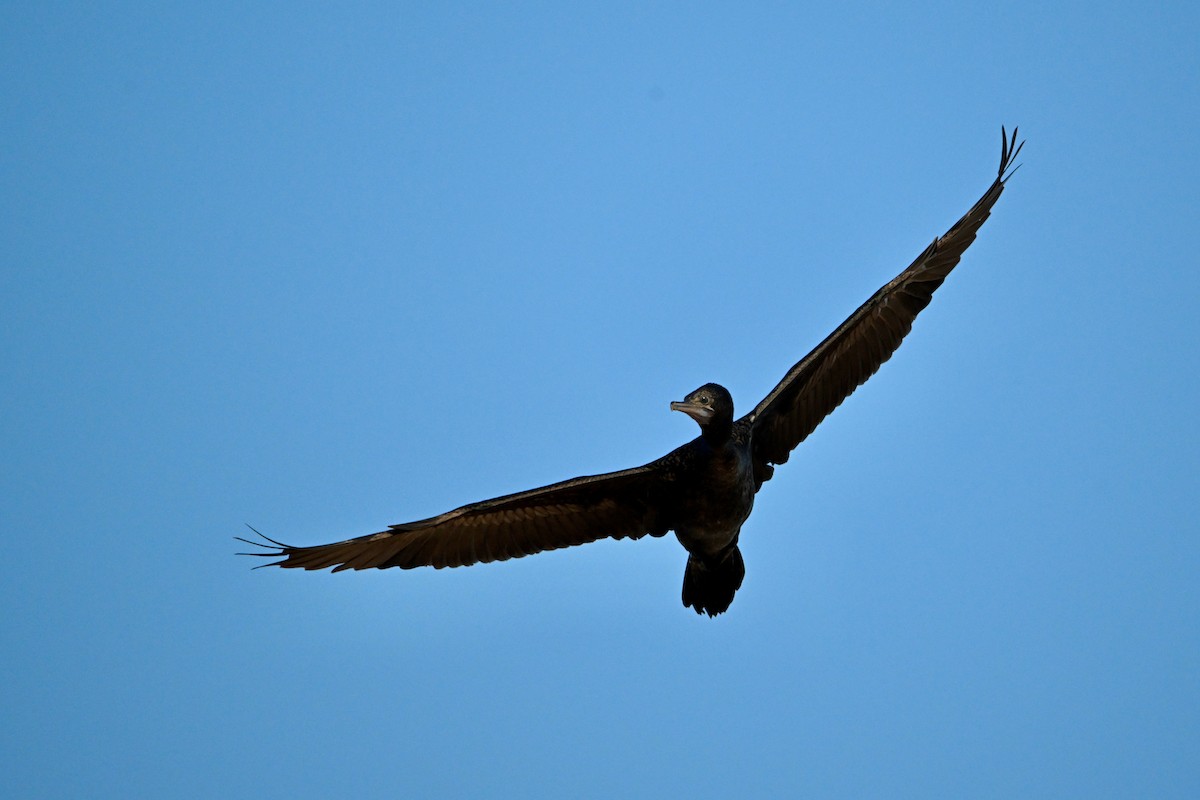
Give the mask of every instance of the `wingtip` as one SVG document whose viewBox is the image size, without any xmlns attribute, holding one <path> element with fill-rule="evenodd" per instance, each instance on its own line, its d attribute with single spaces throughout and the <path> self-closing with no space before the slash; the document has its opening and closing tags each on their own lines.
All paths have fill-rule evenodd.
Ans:
<svg viewBox="0 0 1200 800">
<path fill-rule="evenodd" d="M 263 541 L 257 541 L 238 536 L 232 537 L 237 541 L 265 550 L 267 552 L 237 552 L 235 555 L 267 558 L 268 557 L 275 558 L 285 554 L 289 550 L 290 546 L 270 538 L 248 524 L 245 525 Z M 287 559 L 258 565 L 253 569 L 260 569 L 264 567 L 282 565 Z"/>
<path fill-rule="evenodd" d="M 244 523 L 248 529 L 265 541 L 276 547 L 283 549 L 290 549 L 291 546 L 273 539 L 260 532 L 247 523 Z"/>
<path fill-rule="evenodd" d="M 1019 126 L 1015 126 L 1010 137 L 1002 124 L 1002 151 L 997 179 L 1001 183 L 1005 182 L 1020 168 L 1020 163 L 1013 167 L 1013 163 L 1025 144 L 1024 140 L 1018 141 Z"/>
</svg>

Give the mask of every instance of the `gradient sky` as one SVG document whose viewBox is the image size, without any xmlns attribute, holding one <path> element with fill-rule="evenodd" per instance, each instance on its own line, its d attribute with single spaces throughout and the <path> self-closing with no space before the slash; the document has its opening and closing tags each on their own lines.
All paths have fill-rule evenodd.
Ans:
<svg viewBox="0 0 1200 800">
<path fill-rule="evenodd" d="M 1200 796 L 1200 561 L 1197 407 L 1200 15 L 1187 3 L 683 4 L 5 4 L 0 10 L 1 526 L 11 557 L 0 587 L 0 773 L 10 797 L 519 797 L 1192 798 Z M 684 554 L 673 538 L 609 543 L 464 570 L 338 574 L 254 570 L 234 554 L 245 523 L 298 545 L 335 540 L 514 490 L 646 462 L 694 436 L 694 423 L 666 406 L 706 380 L 724 383 L 745 411 L 830 330 L 966 211 L 994 178 L 1002 124 L 1022 126 L 1024 163 L 975 243 L 894 358 L 831 417 L 764 489 L 741 538 L 749 575 L 729 614 L 710 621 L 679 605 Z"/>
</svg>

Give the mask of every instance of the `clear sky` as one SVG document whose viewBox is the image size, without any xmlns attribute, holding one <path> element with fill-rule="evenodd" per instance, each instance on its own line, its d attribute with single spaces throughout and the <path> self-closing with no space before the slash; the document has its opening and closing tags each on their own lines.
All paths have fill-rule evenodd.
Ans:
<svg viewBox="0 0 1200 800">
<path fill-rule="evenodd" d="M 9 561 L 0 585 L 0 774 L 11 797 L 519 797 L 1192 798 L 1200 796 L 1200 554 L 1197 409 L 1200 21 L 1194 3 L 666 4 L 6 4 L 0 9 L 1 523 Z M 259 570 L 234 555 L 244 522 L 298 545 L 342 539 L 510 491 L 647 462 L 694 436 L 695 424 L 666 406 L 703 382 L 720 381 L 746 411 L 810 348 L 970 207 L 994 177 L 1002 123 L 1028 137 L 1021 167 L 979 237 L 894 358 L 777 471 L 741 536 L 749 575 L 728 615 L 701 619 L 679 603 L 684 554 L 673 538 L 612 542 L 463 570 L 326 574 Z"/>
</svg>

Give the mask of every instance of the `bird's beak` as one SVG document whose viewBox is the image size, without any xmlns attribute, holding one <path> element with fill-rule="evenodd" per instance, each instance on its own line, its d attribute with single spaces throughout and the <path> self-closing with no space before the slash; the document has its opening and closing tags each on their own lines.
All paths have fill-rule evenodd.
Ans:
<svg viewBox="0 0 1200 800">
<path fill-rule="evenodd" d="M 691 417 L 698 423 L 702 425 L 708 421 L 715 414 L 711 408 L 695 403 L 687 401 L 672 401 L 669 408 L 673 411 L 680 411 Z"/>
</svg>

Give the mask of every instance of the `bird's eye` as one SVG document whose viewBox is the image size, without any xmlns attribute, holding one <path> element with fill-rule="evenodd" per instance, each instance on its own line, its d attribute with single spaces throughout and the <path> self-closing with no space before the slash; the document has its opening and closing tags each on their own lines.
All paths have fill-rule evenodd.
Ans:
<svg viewBox="0 0 1200 800">
<path fill-rule="evenodd" d="M 699 398 L 699 402 L 706 405 L 711 402 L 711 397 L 707 395 L 703 395 Z"/>
</svg>

